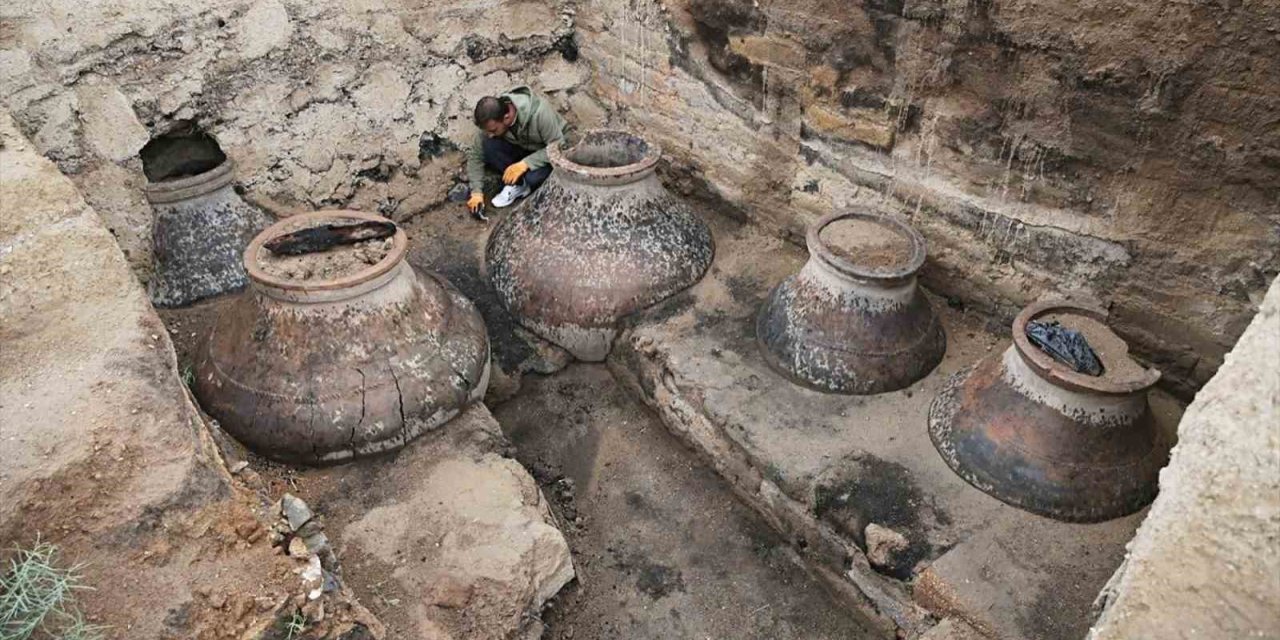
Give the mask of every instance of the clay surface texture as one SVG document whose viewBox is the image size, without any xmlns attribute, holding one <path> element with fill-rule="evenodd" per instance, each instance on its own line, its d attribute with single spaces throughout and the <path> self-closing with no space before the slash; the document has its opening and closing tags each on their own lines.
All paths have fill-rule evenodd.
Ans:
<svg viewBox="0 0 1280 640">
<path fill-rule="evenodd" d="M 640 138 L 622 131 L 587 132 L 578 144 L 562 153 L 555 148 L 550 155 L 554 169 L 549 181 L 522 207 L 503 220 L 494 230 L 485 252 L 490 278 L 504 305 L 528 328 L 584 360 L 599 361 L 608 354 L 619 320 L 689 287 L 705 273 L 715 252 L 709 231 L 699 217 L 666 190 L 653 172 L 661 151 Z"/>
<path fill-rule="evenodd" d="M 1157 424 L 1147 403 L 1147 391 L 1159 376 L 1134 364 L 1122 365 L 1128 358 L 1126 345 L 1101 322 L 1105 315 L 1054 304 L 1037 304 L 1026 309 L 1014 323 L 1015 344 L 951 378 L 930 408 L 929 432 L 942 458 L 966 481 L 1001 500 L 1039 514 L 1069 521 L 1095 522 L 1131 514 L 1155 498 L 1159 470 L 1165 465 L 1172 442 Z M 1097 378 L 1074 372 L 1019 337 L 1028 322 L 1054 316 L 1089 333 L 1110 373 Z"/>
<path fill-rule="evenodd" d="M 241 256 L 252 237 L 268 225 L 268 217 L 261 210 L 243 201 L 233 190 L 234 169 L 229 160 L 217 167 L 196 175 L 153 184 L 147 188 L 147 195 L 155 215 L 154 238 L 156 273 L 149 286 L 152 303 L 161 308 L 182 306 L 210 297 L 242 289 L 248 283 Z"/>
<path fill-rule="evenodd" d="M 941 359 L 946 347 L 945 334 L 924 294 L 916 286 L 915 272 L 924 261 L 924 240 L 905 223 L 870 214 L 832 214 L 814 224 L 807 233 L 811 257 L 799 273 L 780 283 L 760 310 L 756 333 L 762 350 L 769 363 L 795 382 L 821 391 L 854 394 L 872 394 L 904 388 L 930 372 Z"/>
</svg>

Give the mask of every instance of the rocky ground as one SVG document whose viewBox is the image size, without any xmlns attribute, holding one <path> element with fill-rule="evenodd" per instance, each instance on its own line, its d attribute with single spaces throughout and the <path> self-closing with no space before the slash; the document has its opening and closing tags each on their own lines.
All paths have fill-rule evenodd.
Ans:
<svg viewBox="0 0 1280 640">
<path fill-rule="evenodd" d="M 307 604 L 327 607 L 325 619 L 306 625 L 318 633 L 377 632 L 381 627 L 339 589 L 308 599 L 301 571 L 310 558 L 288 556 L 273 546 L 267 530 L 280 519 L 268 501 L 232 478 L 204 421 L 183 389 L 171 340 L 102 221 L 47 159 L 38 156 L 7 119 L 0 118 L 1 203 L 23 203 L 0 216 L 0 437 L 4 452 L 0 459 L 0 560 L 7 567 L 15 548 L 30 549 L 39 542 L 56 546 L 64 567 L 76 566 L 86 590 L 76 591 L 85 621 L 103 627 L 106 638 L 284 638 L 283 627 Z"/>
</svg>

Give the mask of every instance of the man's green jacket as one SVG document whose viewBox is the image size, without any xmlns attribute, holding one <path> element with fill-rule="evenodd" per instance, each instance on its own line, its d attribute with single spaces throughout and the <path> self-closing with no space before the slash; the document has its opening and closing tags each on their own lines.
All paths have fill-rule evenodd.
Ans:
<svg viewBox="0 0 1280 640">
<path fill-rule="evenodd" d="M 511 99 L 517 110 L 516 121 L 501 138 L 531 153 L 522 159 L 532 171 L 546 166 L 549 162 L 545 147 L 562 139 L 568 133 L 568 125 L 545 98 L 538 95 L 528 86 L 519 86 L 503 94 Z M 483 148 L 485 132 L 478 129 L 473 142 L 467 152 L 467 170 L 471 191 L 478 192 L 482 190 L 484 171 Z"/>
</svg>

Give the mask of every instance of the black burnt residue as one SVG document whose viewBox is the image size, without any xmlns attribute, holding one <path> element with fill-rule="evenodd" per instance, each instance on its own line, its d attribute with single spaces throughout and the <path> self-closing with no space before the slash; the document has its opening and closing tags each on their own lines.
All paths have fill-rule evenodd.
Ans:
<svg viewBox="0 0 1280 640">
<path fill-rule="evenodd" d="M 949 524 L 950 518 L 935 507 L 920 489 L 910 471 L 905 466 L 863 454 L 844 460 L 835 475 L 814 488 L 814 513 L 821 520 L 830 523 L 866 550 L 865 529 L 871 522 L 893 529 L 909 540 L 909 550 L 896 556 L 894 564 L 883 571 L 887 574 L 898 579 L 908 579 L 917 563 L 938 551 L 929 543 L 925 535 L 927 524 L 925 516 L 941 525 Z"/>
<path fill-rule="evenodd" d="M 463 42 L 465 53 L 471 61 L 476 63 L 484 61 L 495 54 L 500 48 L 491 41 L 483 37 L 472 34 L 464 37 Z"/>
<path fill-rule="evenodd" d="M 579 59 L 580 53 L 578 44 L 575 32 L 570 32 L 558 38 L 553 45 L 553 49 L 559 51 L 564 59 L 569 62 L 575 62 Z"/>
<path fill-rule="evenodd" d="M 451 141 L 433 132 L 423 132 L 419 138 L 418 153 L 418 157 L 420 161 L 425 161 L 432 158 L 438 158 L 450 152 L 458 150 L 458 147 Z"/>
<path fill-rule="evenodd" d="M 644 324 L 661 324 L 675 317 L 694 309 L 697 300 L 690 291 L 686 290 L 660 301 L 648 308 L 640 311 L 624 319 L 623 326 L 636 326 Z"/>
<path fill-rule="evenodd" d="M 394 167 L 385 162 L 380 162 L 376 165 L 356 172 L 357 177 L 379 183 L 386 183 L 391 179 Z"/>
<path fill-rule="evenodd" d="M 154 183 L 175 180 L 198 175 L 213 170 L 226 161 L 226 157 L 215 138 L 190 121 L 180 121 L 167 131 L 152 138 L 139 152 L 144 174 L 148 181 Z"/>
<path fill-rule="evenodd" d="M 736 302 L 752 308 L 758 308 L 764 301 L 769 291 L 760 279 L 744 274 L 733 274 L 726 277 L 724 281 L 732 299 Z"/>
<path fill-rule="evenodd" d="M 853 87 L 855 88 L 843 90 L 840 95 L 840 104 L 844 107 L 848 108 L 869 109 L 881 109 L 885 107 L 886 103 L 885 97 L 879 94 L 862 87 Z"/>
<path fill-rule="evenodd" d="M 641 568 L 636 584 L 637 589 L 654 599 L 658 599 L 675 591 L 685 591 L 682 575 L 678 569 L 658 564 L 650 564 Z"/>
<path fill-rule="evenodd" d="M 613 549 L 617 568 L 629 575 L 636 575 L 636 590 L 655 600 L 675 592 L 686 592 L 681 570 L 654 561 L 647 556 L 637 553 L 623 554 Z"/>
</svg>

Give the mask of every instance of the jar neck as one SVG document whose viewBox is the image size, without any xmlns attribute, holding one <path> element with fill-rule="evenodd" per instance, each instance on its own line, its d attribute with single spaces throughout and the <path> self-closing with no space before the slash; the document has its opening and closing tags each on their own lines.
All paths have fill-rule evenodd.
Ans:
<svg viewBox="0 0 1280 640">
<path fill-rule="evenodd" d="M 552 177 L 564 182 L 581 185 L 602 187 L 623 186 L 634 184 L 656 177 L 655 166 L 641 167 L 631 173 L 602 174 L 586 171 L 576 166 L 564 166 L 553 162 L 553 168 Z"/>
<path fill-rule="evenodd" d="M 229 187 L 234 179 L 234 163 L 229 159 L 209 171 L 193 176 L 149 184 L 143 188 L 149 202 L 153 204 L 168 204 L 201 197 Z"/>
<path fill-rule="evenodd" d="M 1004 380 L 1013 388 L 1031 400 L 1050 407 L 1072 420 L 1089 424 L 1105 425 L 1118 423 L 1127 424 L 1136 421 L 1146 409 L 1146 391 L 1123 394 L 1092 393 L 1064 388 L 1055 384 L 1027 365 L 1015 347 L 1011 345 L 1002 355 Z"/>
<path fill-rule="evenodd" d="M 278 301 L 295 304 L 320 304 L 342 302 L 356 297 L 368 295 L 384 289 L 393 294 L 397 286 L 412 285 L 413 273 L 409 264 L 402 258 L 398 264 L 386 271 L 365 280 L 340 287 L 331 287 L 322 282 L 310 287 L 300 282 L 298 286 L 283 287 L 255 279 L 251 280 L 253 289 L 263 295 Z"/>
<path fill-rule="evenodd" d="M 916 293 L 917 282 L 914 274 L 896 278 L 881 279 L 857 277 L 843 271 L 826 260 L 820 255 L 812 255 L 800 272 L 801 277 L 830 292 L 834 295 L 854 295 L 891 304 L 907 304 Z"/>
</svg>

